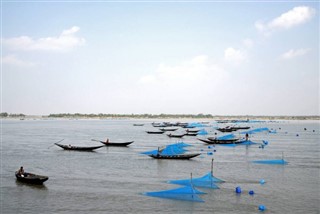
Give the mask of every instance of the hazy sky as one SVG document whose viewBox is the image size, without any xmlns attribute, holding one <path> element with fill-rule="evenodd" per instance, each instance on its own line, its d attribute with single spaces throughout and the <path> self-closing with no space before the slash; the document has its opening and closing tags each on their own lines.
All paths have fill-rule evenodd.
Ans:
<svg viewBox="0 0 320 214">
<path fill-rule="evenodd" d="M 2 1 L 1 14 L 2 29 L 1 36 L 1 96 L 1 112 L 41 115 L 53 113 L 149 113 L 153 114 L 166 113 L 201 113 L 217 115 L 319 115 L 319 2 L 276 1 L 268 2 L 243 1 L 223 2 L 163 2 L 159 1 L 139 2 L 108 2 L 104 1 L 90 2 L 35 1 L 23 2 Z"/>
</svg>

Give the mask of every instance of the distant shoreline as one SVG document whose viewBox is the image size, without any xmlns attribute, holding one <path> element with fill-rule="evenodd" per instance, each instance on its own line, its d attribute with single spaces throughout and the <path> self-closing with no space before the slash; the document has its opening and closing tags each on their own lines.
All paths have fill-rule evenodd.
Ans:
<svg viewBox="0 0 320 214">
<path fill-rule="evenodd" d="M 259 116 L 249 115 L 222 115 L 200 114 L 83 114 L 77 113 L 73 114 L 67 113 L 60 114 L 40 115 L 35 115 L 13 114 L 1 113 L 1 119 L 22 119 L 20 120 L 27 119 L 164 119 L 162 120 L 169 119 L 183 119 L 214 120 L 218 120 L 227 121 L 238 120 L 242 122 L 257 120 L 320 120 L 320 116 L 313 115 L 309 116 L 275 116 L 263 115 Z"/>
</svg>

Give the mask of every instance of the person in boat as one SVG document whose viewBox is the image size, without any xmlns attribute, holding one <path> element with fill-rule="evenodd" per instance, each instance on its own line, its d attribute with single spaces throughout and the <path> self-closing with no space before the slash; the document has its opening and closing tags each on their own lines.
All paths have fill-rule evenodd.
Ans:
<svg viewBox="0 0 320 214">
<path fill-rule="evenodd" d="M 246 141 L 250 140 L 249 139 L 249 134 L 247 133 L 246 132 L 245 137 Z"/>
<path fill-rule="evenodd" d="M 68 147 L 71 148 L 72 147 L 69 143 Z"/>
<path fill-rule="evenodd" d="M 18 171 L 18 174 L 22 176 L 23 178 L 25 174 L 23 167 L 22 165 Z"/>
<path fill-rule="evenodd" d="M 109 143 L 109 139 L 107 138 L 105 143 Z"/>
<path fill-rule="evenodd" d="M 157 157 L 161 156 L 160 155 L 160 148 L 158 146 Z"/>
</svg>

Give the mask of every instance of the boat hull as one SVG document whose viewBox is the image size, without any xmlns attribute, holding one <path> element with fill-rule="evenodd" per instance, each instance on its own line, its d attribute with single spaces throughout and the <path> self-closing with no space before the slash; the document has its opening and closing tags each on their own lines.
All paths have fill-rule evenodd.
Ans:
<svg viewBox="0 0 320 214">
<path fill-rule="evenodd" d="M 196 153 L 194 154 L 188 154 L 172 155 L 164 155 L 154 154 L 150 154 L 149 156 L 156 159 L 190 159 L 200 155 L 200 153 Z"/>
<path fill-rule="evenodd" d="M 19 182 L 26 183 L 30 184 L 41 185 L 46 181 L 50 178 L 49 177 L 40 175 L 33 174 L 31 173 L 25 173 L 22 175 L 20 175 L 17 171 L 15 174 L 16 178 Z"/>
<path fill-rule="evenodd" d="M 99 148 L 104 147 L 102 144 L 102 146 L 86 147 L 72 146 L 59 144 L 57 143 L 54 144 L 64 149 L 65 150 L 81 151 L 92 151 Z"/>
</svg>

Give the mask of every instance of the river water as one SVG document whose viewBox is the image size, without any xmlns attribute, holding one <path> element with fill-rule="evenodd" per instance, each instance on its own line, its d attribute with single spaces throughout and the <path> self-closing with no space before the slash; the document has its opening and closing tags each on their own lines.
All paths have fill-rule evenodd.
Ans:
<svg viewBox="0 0 320 214">
<path fill-rule="evenodd" d="M 187 136 L 181 139 L 192 146 L 187 148 L 191 152 L 201 152 L 201 155 L 190 160 L 157 160 L 139 153 L 155 149 L 159 146 L 164 146 L 179 141 L 163 135 L 150 135 L 145 131 L 156 129 L 151 126 L 152 120 L 1 120 L 1 214 L 46 213 L 148 213 L 259 213 L 258 206 L 263 204 L 266 209 L 263 213 L 320 213 L 320 156 L 319 121 L 272 121 L 244 124 L 256 128 L 267 127 L 277 133 L 258 133 L 251 136 L 252 141 L 261 143 L 264 139 L 270 143 L 262 150 L 258 145 L 232 147 L 222 146 L 210 148 L 195 137 Z M 142 193 L 177 188 L 178 186 L 166 183 L 167 180 L 185 179 L 191 177 L 201 177 L 210 171 L 212 158 L 214 158 L 213 172 L 215 176 L 227 182 L 219 185 L 220 189 L 198 189 L 207 193 L 200 197 L 206 202 L 202 203 L 165 199 L 146 196 Z M 83 146 L 102 145 L 90 139 L 104 140 L 108 138 L 115 142 L 134 141 L 129 147 L 104 147 L 91 152 L 66 151 L 52 144 L 63 139 L 61 143 Z M 26 171 L 49 176 L 49 180 L 42 186 L 27 185 L 16 181 L 14 173 L 22 165 Z M 272 165 L 251 163 L 255 160 L 281 159 L 283 155 L 288 165 Z M 199 136 L 203 138 L 214 135 L 216 126 L 224 127 L 229 124 L 218 124 L 208 120 L 210 126 L 205 128 L 208 132 L 208 136 Z M 236 194 L 234 189 L 240 185 L 242 194 Z M 134 123 L 144 123 L 144 126 L 133 126 Z M 266 180 L 265 184 L 259 184 L 261 179 Z M 253 190 L 255 194 L 249 195 L 248 190 Z M 213 156 L 206 153 L 213 152 Z"/>
</svg>

